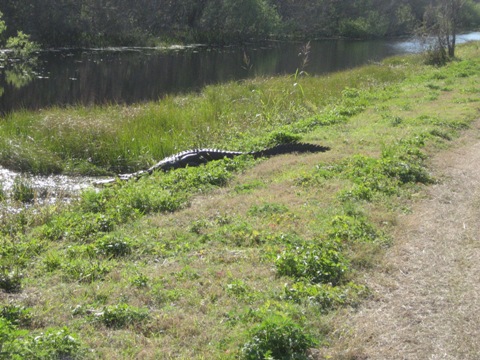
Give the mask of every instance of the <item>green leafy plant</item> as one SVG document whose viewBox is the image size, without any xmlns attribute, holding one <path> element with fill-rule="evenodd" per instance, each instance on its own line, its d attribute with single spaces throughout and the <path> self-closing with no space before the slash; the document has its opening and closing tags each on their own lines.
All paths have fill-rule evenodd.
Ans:
<svg viewBox="0 0 480 360">
<path fill-rule="evenodd" d="M 6 305 L 0 308 L 0 318 L 7 320 L 11 324 L 16 326 L 20 326 L 24 327 L 30 325 L 32 320 L 31 309 L 22 306 L 12 305 Z"/>
<path fill-rule="evenodd" d="M 359 215 L 355 216 L 345 215 L 338 215 L 331 220 L 328 232 L 328 237 L 332 239 L 337 239 L 346 242 L 372 242 L 384 239 L 384 235 L 377 230 L 365 217 Z"/>
<path fill-rule="evenodd" d="M 275 262 L 277 273 L 281 276 L 289 276 L 299 280 L 303 279 L 313 283 L 329 283 L 336 285 L 341 281 L 348 270 L 348 261 L 342 253 L 340 243 L 335 240 L 324 240 L 316 243 L 305 243 L 288 246 L 277 258 Z"/>
<path fill-rule="evenodd" d="M 226 286 L 226 290 L 227 294 L 228 294 L 239 299 L 249 300 L 249 299 L 253 298 L 254 294 L 253 290 L 243 281 L 239 279 L 237 279 L 229 282 Z"/>
<path fill-rule="evenodd" d="M 132 285 L 138 288 L 145 288 L 149 286 L 149 279 L 146 275 L 140 274 L 131 279 L 130 282 Z"/>
<path fill-rule="evenodd" d="M 19 330 L 13 325 L 4 319 L 0 318 L 0 358 L 5 359 L 19 360 L 24 359 L 38 360 L 53 359 L 79 359 L 85 354 L 85 350 L 72 332 L 66 327 L 59 329 L 50 328 L 41 333 L 30 333 L 24 330 Z"/>
<path fill-rule="evenodd" d="M 132 252 L 132 240 L 126 237 L 120 238 L 116 236 L 106 235 L 99 239 L 95 243 L 95 249 L 97 253 L 105 256 L 112 257 L 120 257 L 128 255 Z"/>
<path fill-rule="evenodd" d="M 140 323 L 149 318 L 149 312 L 147 309 L 143 309 L 131 306 L 127 304 L 118 304 L 120 305 L 107 306 L 102 309 L 104 310 L 97 314 L 97 319 L 105 325 L 105 326 L 113 328 L 121 328 L 138 323 Z"/>
<path fill-rule="evenodd" d="M 305 302 L 309 303 L 313 303 L 321 308 L 323 312 L 343 306 L 353 306 L 357 304 L 368 294 L 368 290 L 365 286 L 356 284 L 352 282 L 339 286 L 334 286 L 330 284 L 313 284 L 302 281 L 291 284 L 293 285 L 285 285 L 283 298 L 299 303 Z"/>
<path fill-rule="evenodd" d="M 298 142 L 301 138 L 301 136 L 288 131 L 282 130 L 284 131 L 275 131 L 268 135 L 267 142 L 266 146 L 274 146 L 274 145 L 290 143 L 294 143 Z"/>
<path fill-rule="evenodd" d="M 275 314 L 268 317 L 260 324 L 253 328 L 249 332 L 249 340 L 241 347 L 240 354 L 240 358 L 246 360 L 271 359 L 281 360 L 302 359 L 307 359 L 307 350 L 317 343 L 313 337 L 289 318 L 285 316 Z"/>
</svg>

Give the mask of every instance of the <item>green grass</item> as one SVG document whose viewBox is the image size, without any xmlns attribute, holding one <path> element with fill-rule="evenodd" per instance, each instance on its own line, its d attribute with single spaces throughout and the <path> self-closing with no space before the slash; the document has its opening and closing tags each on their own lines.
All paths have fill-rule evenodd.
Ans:
<svg viewBox="0 0 480 360">
<path fill-rule="evenodd" d="M 265 146 L 264 133 L 315 115 L 328 104 L 337 102 L 345 88 L 355 87 L 370 88 L 385 85 L 405 77 L 405 69 L 386 66 L 371 66 L 354 71 L 350 74 L 340 73 L 321 78 L 284 76 L 272 79 L 257 79 L 206 87 L 200 95 L 195 94 L 164 98 L 160 102 L 128 107 L 119 106 L 61 109 L 50 109 L 37 112 L 16 112 L 1 120 L 0 128 L 0 163 L 12 169 L 43 174 L 63 172 L 89 174 L 101 174 L 107 172 L 130 172 L 147 166 L 170 154 L 194 147 L 225 147 L 242 150 L 250 150 Z M 330 116 L 324 122 L 338 121 L 351 114 L 353 108 L 347 104 L 329 106 Z"/>
<path fill-rule="evenodd" d="M 49 109 L 37 113 L 17 112 L 0 121 L 1 142 L 0 161 L 39 173 L 57 171 L 95 173 L 137 170 L 170 153 L 194 146 L 220 146 L 232 149 L 252 150 L 290 138 L 331 147 L 328 153 L 277 156 L 264 161 L 245 156 L 210 163 L 204 166 L 155 174 L 98 191 L 88 190 L 72 204 L 56 204 L 40 208 L 34 203 L 20 213 L 4 213 L 0 219 L 0 290 L 7 294 L 0 303 L 0 336 L 6 356 L 38 353 L 37 358 L 93 358 L 124 359 L 136 358 L 207 359 L 307 358 L 310 347 L 327 346 L 334 329 L 335 315 L 345 307 L 354 307 L 371 294 L 362 279 L 379 264 L 397 215 L 406 211 L 421 189 L 436 181 L 428 169 L 430 154 L 445 148 L 478 117 L 480 67 L 478 43 L 459 48 L 460 59 L 440 68 L 425 66 L 418 57 L 393 58 L 379 64 L 323 77 L 286 77 L 262 79 L 209 87 L 203 93 L 168 98 L 157 103 L 128 107 Z M 89 140 L 78 140 L 78 130 Z M 17 193 L 28 195 L 28 186 Z"/>
</svg>

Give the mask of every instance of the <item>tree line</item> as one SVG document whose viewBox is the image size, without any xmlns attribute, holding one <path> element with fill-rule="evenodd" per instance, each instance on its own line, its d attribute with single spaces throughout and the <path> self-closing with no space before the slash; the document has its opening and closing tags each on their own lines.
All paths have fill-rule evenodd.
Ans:
<svg viewBox="0 0 480 360">
<path fill-rule="evenodd" d="M 156 39 L 172 39 L 186 42 L 227 43 L 274 38 L 312 38 L 329 37 L 368 38 L 397 36 L 410 34 L 423 22 L 425 13 L 436 3 L 449 0 L 167 0 L 0 0 L 0 10 L 7 26 L 4 36 L 13 36 L 19 29 L 30 35 L 31 39 L 45 46 L 59 47 L 64 46 L 141 45 L 146 45 Z M 470 29 L 480 25 L 480 0 L 462 0 L 462 4 L 459 25 Z"/>
</svg>

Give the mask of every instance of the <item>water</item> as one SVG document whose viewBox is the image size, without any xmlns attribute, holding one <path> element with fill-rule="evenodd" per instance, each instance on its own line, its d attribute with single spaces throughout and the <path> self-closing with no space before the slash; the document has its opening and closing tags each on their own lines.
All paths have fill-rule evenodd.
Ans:
<svg viewBox="0 0 480 360">
<path fill-rule="evenodd" d="M 87 188 L 91 188 L 93 183 L 98 178 L 88 177 L 75 177 L 63 175 L 35 176 L 24 174 L 20 174 L 0 166 L 0 185 L 1 189 L 6 196 L 6 201 L 0 201 L 0 219 L 5 209 L 8 212 L 17 212 L 26 207 L 38 205 L 52 204 L 59 200 L 63 202 L 76 198 L 81 191 Z M 19 180 L 34 193 L 34 198 L 31 202 L 24 204 L 18 201 L 13 201 L 13 195 L 15 184 Z"/>
<path fill-rule="evenodd" d="M 58 105 L 121 103 L 128 104 L 159 99 L 168 94 L 199 90 L 206 85 L 257 76 L 268 76 L 282 74 L 293 74 L 302 67 L 303 56 L 298 56 L 304 44 L 292 42 L 271 42 L 240 47 L 235 46 L 218 48 L 205 46 L 173 47 L 169 49 L 147 48 L 121 48 L 74 50 L 57 50 L 40 52 L 37 67 L 30 69 L 21 69 L 14 73 L 0 69 L 0 114 L 21 108 L 38 109 Z M 304 69 L 311 75 L 315 75 L 347 69 L 393 55 L 422 51 L 421 45 L 414 41 L 369 41 L 325 40 L 312 42 L 307 65 Z M 480 32 L 459 36 L 459 41 L 480 40 Z"/>
</svg>

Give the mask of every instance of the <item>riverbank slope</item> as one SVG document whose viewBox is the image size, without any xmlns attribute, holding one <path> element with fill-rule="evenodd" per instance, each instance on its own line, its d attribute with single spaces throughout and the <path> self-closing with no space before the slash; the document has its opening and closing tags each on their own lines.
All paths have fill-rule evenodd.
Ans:
<svg viewBox="0 0 480 360">
<path fill-rule="evenodd" d="M 56 158 L 59 169 L 79 161 L 88 152 L 97 168 L 109 171 L 116 157 L 97 151 L 110 142 L 99 141 L 120 128 L 129 130 L 130 138 L 118 137 L 123 153 L 128 154 L 127 140 L 139 146 L 130 159 L 132 165 L 152 155 L 141 150 L 143 136 L 159 128 L 157 120 L 166 109 L 186 112 L 184 119 L 196 119 L 199 112 L 215 121 L 200 141 L 212 140 L 216 144 L 254 149 L 289 141 L 300 141 L 329 147 L 329 151 L 309 154 L 286 154 L 259 161 L 246 156 L 209 163 L 205 166 L 152 174 L 135 182 L 120 183 L 102 191 L 86 191 L 76 204 L 36 208 L 17 214 L 2 213 L 0 290 L 0 328 L 4 354 L 26 358 L 32 354 L 54 357 L 127 359 L 206 359 L 322 356 L 323 351 L 350 358 L 371 354 L 368 344 L 341 341 L 355 323 L 345 328 L 346 314 L 359 317 L 390 291 L 374 281 L 379 270 L 389 276 L 391 254 L 410 237 L 403 233 L 405 217 L 418 222 L 418 205 L 430 188 L 441 186 L 433 157 L 454 145 L 461 134 L 475 134 L 479 110 L 480 44 L 472 43 L 459 49 L 459 59 L 441 68 L 423 66 L 420 57 L 403 57 L 344 73 L 318 78 L 285 77 L 212 87 L 200 95 L 174 98 L 142 107 L 118 107 L 87 109 L 56 109 L 11 115 L 1 130 L 12 138 L 2 146 L 2 160 L 25 159 L 40 148 L 44 164 L 51 164 L 51 156 L 58 148 L 67 149 L 68 159 Z M 13 140 L 33 145 L 24 149 L 12 145 Z M 441 290 L 432 279 L 423 289 Z M 411 253 L 421 258 L 424 254 L 412 248 Z M 143 142 L 153 148 L 161 142 Z M 179 133 L 190 134 L 187 125 Z M 74 141 L 81 129 L 82 141 Z M 115 119 L 123 126 L 110 126 Z M 87 157 L 82 163 L 93 168 Z M 141 139 L 132 141 L 133 132 Z M 51 135 L 63 136 L 60 142 Z"/>
</svg>

